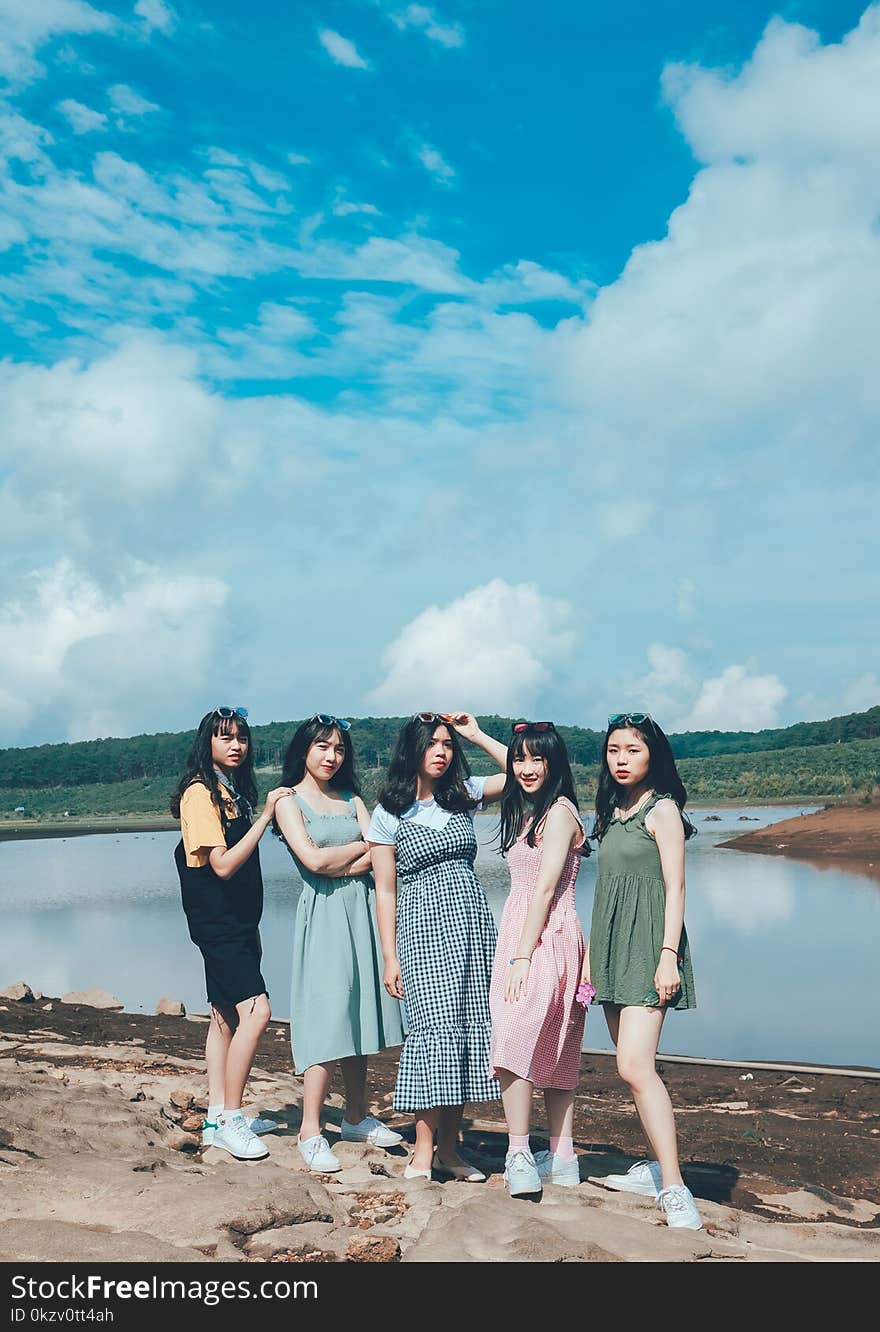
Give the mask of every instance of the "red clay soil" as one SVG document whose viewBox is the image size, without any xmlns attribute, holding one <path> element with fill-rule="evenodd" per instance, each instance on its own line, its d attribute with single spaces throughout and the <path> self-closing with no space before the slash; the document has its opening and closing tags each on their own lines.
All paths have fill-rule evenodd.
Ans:
<svg viewBox="0 0 880 1332">
<path fill-rule="evenodd" d="M 721 844 L 730 849 L 809 858 L 831 858 L 857 864 L 868 870 L 880 867 L 880 804 L 829 807 L 823 810 L 780 821 L 767 827 L 745 833 Z"/>
</svg>

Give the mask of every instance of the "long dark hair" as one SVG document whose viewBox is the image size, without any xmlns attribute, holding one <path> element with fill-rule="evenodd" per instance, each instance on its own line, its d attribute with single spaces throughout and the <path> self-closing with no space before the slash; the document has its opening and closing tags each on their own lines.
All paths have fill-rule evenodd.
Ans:
<svg viewBox="0 0 880 1332">
<path fill-rule="evenodd" d="M 578 804 L 575 787 L 565 742 L 553 726 L 546 729 L 515 732 L 508 748 L 506 781 L 501 800 L 500 849 L 504 856 L 521 834 L 524 822 L 531 820 L 526 840 L 528 845 L 534 847 L 536 843 L 536 831 L 550 808 L 559 797 L 565 797 L 578 809 Z M 526 747 L 530 756 L 546 760 L 546 778 L 533 800 L 528 798 L 514 775 L 513 762 L 524 758 Z M 585 841 L 581 854 L 590 855 L 590 849 Z"/>
<path fill-rule="evenodd" d="M 213 709 L 203 717 L 198 727 L 192 748 L 187 760 L 184 772 L 171 798 L 170 809 L 175 819 L 180 817 L 181 798 L 188 787 L 197 782 L 202 782 L 208 789 L 219 811 L 223 828 L 227 827 L 228 819 L 225 806 L 227 796 L 218 779 L 213 760 L 211 743 L 213 736 L 237 733 L 240 739 L 247 741 L 247 752 L 244 761 L 227 775 L 227 780 L 234 789 L 246 816 L 251 819 L 258 800 L 258 793 L 253 771 L 253 749 L 250 729 L 246 720 L 238 714 L 230 718 L 223 718 Z"/>
<path fill-rule="evenodd" d="M 607 746 L 610 735 L 616 730 L 631 729 L 641 737 L 649 751 L 649 767 L 646 780 L 655 793 L 673 798 L 680 809 L 685 839 L 693 837 L 698 832 L 684 811 L 687 800 L 687 791 L 678 773 L 669 740 L 653 719 L 648 718 L 638 725 L 631 721 L 608 726 L 602 746 L 601 767 L 596 797 L 596 818 L 591 836 L 601 841 L 610 823 L 622 789 L 611 775 L 607 757 Z"/>
<path fill-rule="evenodd" d="M 472 797 L 464 783 L 471 773 L 458 736 L 451 724 L 436 721 L 424 722 L 415 716 L 401 727 L 379 797 L 379 803 L 389 812 L 398 816 L 415 801 L 421 761 L 431 744 L 435 732 L 440 725 L 447 729 L 452 741 L 452 760 L 435 787 L 434 797 L 438 805 L 449 812 L 460 812 L 474 810 L 479 802 Z"/>
<path fill-rule="evenodd" d="M 300 725 L 289 742 L 284 758 L 280 786 L 296 786 L 303 779 L 306 769 L 306 757 L 312 744 L 320 740 L 330 739 L 334 732 L 340 736 L 344 749 L 344 759 L 338 770 L 329 781 L 328 785 L 333 789 L 360 795 L 360 786 L 355 774 L 353 747 L 349 732 L 332 723 L 324 724 L 316 717 Z"/>
</svg>

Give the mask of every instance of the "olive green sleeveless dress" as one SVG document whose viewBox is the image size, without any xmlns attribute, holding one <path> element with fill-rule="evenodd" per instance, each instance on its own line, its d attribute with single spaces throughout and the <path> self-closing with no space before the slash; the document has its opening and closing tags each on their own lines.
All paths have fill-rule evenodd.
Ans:
<svg viewBox="0 0 880 1332">
<path fill-rule="evenodd" d="M 601 840 L 589 946 L 591 981 L 596 991 L 596 1003 L 656 1007 L 661 1004 L 653 982 L 664 938 L 665 888 L 658 846 L 644 824 L 647 815 L 660 799 L 671 798 L 655 792 L 637 812 L 624 819 L 612 818 Z M 694 982 L 686 930 L 682 928 L 678 951 L 681 987 L 675 999 L 665 1006 L 671 1009 L 696 1008 Z"/>
</svg>

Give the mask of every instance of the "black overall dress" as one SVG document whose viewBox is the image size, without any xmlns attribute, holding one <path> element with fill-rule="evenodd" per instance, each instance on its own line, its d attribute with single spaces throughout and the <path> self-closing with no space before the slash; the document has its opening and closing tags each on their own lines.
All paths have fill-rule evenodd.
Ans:
<svg viewBox="0 0 880 1332">
<path fill-rule="evenodd" d="M 259 966 L 262 950 L 258 929 L 263 907 L 263 888 L 258 847 L 235 874 L 225 880 L 216 875 L 209 863 L 199 867 L 188 866 L 182 839 L 175 848 L 174 857 L 180 879 L 183 908 L 187 918 L 190 936 L 202 954 L 205 967 L 207 999 L 212 1006 L 229 1009 L 242 1001 L 268 992 Z M 225 827 L 226 846 L 231 849 L 252 826 L 248 817 L 240 815 L 227 821 Z"/>
</svg>

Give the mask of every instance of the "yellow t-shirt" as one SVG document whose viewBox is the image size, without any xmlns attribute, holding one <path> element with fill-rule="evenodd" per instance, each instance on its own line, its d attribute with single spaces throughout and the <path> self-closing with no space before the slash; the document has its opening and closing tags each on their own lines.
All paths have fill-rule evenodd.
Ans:
<svg viewBox="0 0 880 1332">
<path fill-rule="evenodd" d="M 210 849 L 220 846 L 225 848 L 226 842 L 220 813 L 209 789 L 200 781 L 196 781 L 185 790 L 181 798 L 180 814 L 182 839 L 186 856 L 186 864 L 190 867 L 202 867 L 208 862 Z M 236 816 L 235 803 L 224 795 L 225 812 L 228 820 Z"/>
</svg>

